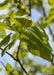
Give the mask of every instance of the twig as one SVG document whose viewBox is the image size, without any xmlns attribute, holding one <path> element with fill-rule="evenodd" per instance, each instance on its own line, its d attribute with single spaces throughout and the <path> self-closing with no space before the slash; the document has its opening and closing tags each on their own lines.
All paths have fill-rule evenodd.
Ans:
<svg viewBox="0 0 54 75">
<path fill-rule="evenodd" d="M 21 41 L 20 41 L 17 52 L 16 57 L 18 60 L 19 51 L 21 43 Z"/>
<path fill-rule="evenodd" d="M 52 54 L 51 59 L 51 61 L 54 66 L 54 54 L 52 52 L 51 56 Z"/>
<path fill-rule="evenodd" d="M 21 43 L 20 36 L 21 36 L 21 32 L 20 32 L 18 40 L 20 41 L 19 44 L 18 49 L 16 55 L 16 59 L 18 59 L 19 52 Z"/>
<path fill-rule="evenodd" d="M 0 62 L 5 69 L 5 66 L 1 60 Z"/>
<path fill-rule="evenodd" d="M 46 19 L 46 17 L 45 9 L 44 8 L 41 0 L 38 1 L 40 2 L 43 13 L 43 15 Z"/>
<path fill-rule="evenodd" d="M 19 42 L 20 40 L 18 48 L 16 55 L 17 60 L 18 58 L 19 53 L 21 42 L 20 37 L 21 33 L 19 36 Z"/>
<path fill-rule="evenodd" d="M 20 42 L 19 43 L 18 49 L 16 54 L 16 58 L 20 65 L 23 71 L 28 75 L 24 68 L 23 69 L 23 64 L 21 64 L 21 63 L 18 56 L 19 54 L 19 53 L 21 42 L 20 38 L 21 34 L 20 32 L 19 38 L 18 38 Z"/>
<path fill-rule="evenodd" d="M 51 26 L 48 27 L 51 35 L 52 35 L 53 40 L 54 42 L 54 35 L 50 27 Z"/>
<path fill-rule="evenodd" d="M 29 75 L 25 69 L 24 68 L 19 59 L 14 58 L 10 53 L 6 52 L 6 54 L 7 54 L 20 64 L 20 65 L 22 69 L 26 74 L 27 75 Z M 4 49 L 0 48 L 1 51 Z"/>
<path fill-rule="evenodd" d="M 16 60 L 19 62 L 19 63 L 22 69 L 26 74 L 27 75 L 29 75 L 24 68 L 19 59 Z"/>
<path fill-rule="evenodd" d="M 29 16 L 31 16 L 31 0 L 29 0 L 29 12 L 30 10 Z"/>
</svg>

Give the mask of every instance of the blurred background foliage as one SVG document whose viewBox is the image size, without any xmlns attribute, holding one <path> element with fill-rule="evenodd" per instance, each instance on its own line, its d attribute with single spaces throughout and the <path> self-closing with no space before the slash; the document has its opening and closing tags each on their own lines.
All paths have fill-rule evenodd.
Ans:
<svg viewBox="0 0 54 75">
<path fill-rule="evenodd" d="M 48 42 L 49 41 L 48 36 L 47 36 L 45 31 L 46 29 L 47 28 L 48 28 L 50 33 L 52 37 L 52 41 L 54 42 L 54 0 L 31 0 L 31 9 L 28 7 L 30 7 L 29 0 L 3 0 L 5 1 L 1 1 L 0 4 L 0 10 L 3 11 L 1 10 L 7 9 L 7 11 L 8 11 L 6 15 L 0 15 L 0 38 L 3 39 L 0 43 L 0 47 L 2 47 L 3 48 L 4 46 L 4 51 L 1 52 L 1 56 L 3 56 L 6 52 L 8 50 L 12 47 L 13 48 L 16 43 L 16 41 L 19 41 L 19 39 L 18 39 L 21 33 L 20 41 L 21 39 L 21 44 L 19 53 L 18 57 L 19 55 L 19 58 L 21 61 L 23 65 L 29 74 L 30 75 L 40 75 L 38 74 L 44 75 L 44 74 L 46 75 L 52 73 L 54 73 L 54 66 L 51 64 L 49 67 L 41 65 L 35 60 L 29 58 L 28 55 L 29 52 L 33 54 L 51 62 L 51 59 L 52 49 Z M 5 75 L 25 75 L 19 64 L 16 61 L 14 64 L 14 67 L 11 66 L 11 64 L 7 63 L 5 66 L 1 63 L 4 67 L 5 69 L 5 73 L 6 71 Z M 30 13 L 32 17 L 32 13 L 29 12 L 33 9 L 34 9 L 41 13 L 42 13 L 42 15 L 38 21 L 34 22 L 32 20 L 30 16 L 29 17 Z M 13 53 L 13 55 L 16 59 L 16 55 L 18 47 L 15 47 Z M 13 31 L 11 34 L 7 35 L 6 30 L 6 29 L 10 31 L 10 32 Z M 2 71 L 2 68 L 0 68 L 0 71 Z M 47 7 L 47 11 L 46 9 Z"/>
</svg>

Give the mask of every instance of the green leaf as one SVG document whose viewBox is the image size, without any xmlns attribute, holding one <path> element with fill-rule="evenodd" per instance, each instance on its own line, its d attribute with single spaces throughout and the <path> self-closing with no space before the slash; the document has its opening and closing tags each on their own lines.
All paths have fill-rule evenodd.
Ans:
<svg viewBox="0 0 54 75">
<path fill-rule="evenodd" d="M 30 19 L 32 18 L 26 15 L 22 15 L 24 16 L 16 16 L 15 18 L 20 24 L 21 22 L 22 27 L 26 28 L 30 26 L 31 26 L 32 20 Z"/>
<path fill-rule="evenodd" d="M 2 68 L 0 68 L 0 73 L 2 70 Z"/>
<path fill-rule="evenodd" d="M 27 28 L 24 32 L 24 36 L 22 36 L 21 41 L 26 43 L 29 51 L 30 52 L 35 55 L 43 58 L 49 61 L 51 60 L 51 54 L 52 50 L 48 42 L 48 38 L 44 30 L 39 26 L 37 27 L 38 26 L 35 26 Z M 36 52 L 37 52 L 37 53 L 36 54 Z"/>
<path fill-rule="evenodd" d="M 1 3 L 0 2 L 0 7 L 1 7 L 7 4 L 8 2 L 9 1 L 5 0 Z"/>
<path fill-rule="evenodd" d="M 0 32 L 4 34 L 5 36 L 6 34 L 5 29 L 0 26 Z"/>
<path fill-rule="evenodd" d="M 0 43 L 0 47 L 7 45 L 10 39 L 10 37 L 11 33 L 5 37 Z"/>
<path fill-rule="evenodd" d="M 6 52 L 8 50 L 14 45 L 14 41 L 16 40 L 14 40 L 6 46 L 3 50 L 1 54 L 2 57 Z"/>
<path fill-rule="evenodd" d="M 20 16 L 28 14 L 28 12 L 24 9 L 22 9 L 20 8 L 17 13 L 18 16 Z"/>
<path fill-rule="evenodd" d="M 11 3 L 15 0 L 8 0 L 10 4 L 13 4 Z"/>
<path fill-rule="evenodd" d="M 17 34 L 19 33 L 14 33 L 11 38 L 11 42 L 14 38 L 16 43 L 17 40 L 19 35 Z"/>
<path fill-rule="evenodd" d="M 48 19 L 48 18 L 41 17 L 40 19 L 41 23 L 41 26 L 44 28 L 48 27 L 50 24 L 49 20 Z"/>
<path fill-rule="evenodd" d="M 6 29 L 4 28 L 11 30 L 12 30 L 10 26 L 3 22 L 0 22 L 0 28 Z"/>
<path fill-rule="evenodd" d="M 6 67 L 6 72 L 9 73 L 13 71 L 13 69 L 9 63 L 7 63 L 5 69 Z"/>
<path fill-rule="evenodd" d="M 53 22 L 54 18 L 54 7 L 52 7 L 49 12 L 48 15 L 48 20 L 49 22 Z"/>
<path fill-rule="evenodd" d="M 33 2 L 36 6 L 40 7 L 41 5 L 39 1 L 40 0 L 33 0 Z"/>
<path fill-rule="evenodd" d="M 27 16 L 27 15 L 23 15 L 23 16 L 16 16 L 16 14 L 13 14 L 10 19 L 11 22 L 12 22 L 12 25 L 11 26 L 13 28 L 14 31 L 20 32 L 28 27 L 30 27 L 32 23 L 31 17 Z M 16 17 L 15 16 L 16 16 Z M 15 18 L 14 17 L 15 17 Z"/>
<path fill-rule="evenodd" d="M 5 30 L 4 29 L 0 29 L 0 38 L 5 38 L 6 34 Z"/>
<path fill-rule="evenodd" d="M 49 4 L 50 5 L 54 5 L 54 0 L 48 0 Z"/>
<path fill-rule="evenodd" d="M 8 1 L 6 0 L 4 0 L 4 1 L 0 3 L 0 10 L 4 10 L 8 5 Z"/>
<path fill-rule="evenodd" d="M 7 8 L 8 4 L 3 5 L 5 6 L 0 7 L 0 10 L 3 10 Z"/>
<path fill-rule="evenodd" d="M 13 75 L 18 75 L 20 74 L 16 71 L 15 71 L 11 73 L 13 73 Z"/>
<path fill-rule="evenodd" d="M 3 27 L 7 27 L 5 25 L 5 23 L 0 22 L 0 38 L 4 38 L 6 35 L 5 28 Z"/>
</svg>

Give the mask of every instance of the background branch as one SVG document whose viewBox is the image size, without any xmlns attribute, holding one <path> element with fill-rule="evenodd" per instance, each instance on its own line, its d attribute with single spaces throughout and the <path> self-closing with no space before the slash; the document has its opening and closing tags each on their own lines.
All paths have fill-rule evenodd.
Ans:
<svg viewBox="0 0 54 75">
<path fill-rule="evenodd" d="M 43 13 L 44 18 L 47 18 L 46 13 L 41 0 L 38 1 L 40 2 Z M 54 35 L 52 31 L 50 26 L 48 27 L 51 34 L 53 38 L 54 41 Z M 51 61 L 53 65 L 53 53 L 52 55 L 52 60 Z"/>
<path fill-rule="evenodd" d="M 29 16 L 31 16 L 31 0 L 29 0 L 29 12 L 30 10 Z"/>
<path fill-rule="evenodd" d="M 48 27 L 50 32 L 50 33 L 52 36 L 53 42 L 54 40 L 54 35 L 52 31 L 50 26 Z"/>
<path fill-rule="evenodd" d="M 5 66 L 3 62 L 1 60 L 0 62 L 5 69 Z"/>
<path fill-rule="evenodd" d="M 40 2 L 43 13 L 44 18 L 47 18 L 46 13 L 41 0 L 38 1 Z M 52 31 L 50 26 L 48 27 L 53 39 L 54 41 L 54 35 Z"/>
</svg>

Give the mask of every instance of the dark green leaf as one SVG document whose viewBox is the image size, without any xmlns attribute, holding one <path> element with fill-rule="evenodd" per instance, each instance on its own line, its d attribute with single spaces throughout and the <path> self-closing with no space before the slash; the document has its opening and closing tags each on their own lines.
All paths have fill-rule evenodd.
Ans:
<svg viewBox="0 0 54 75">
<path fill-rule="evenodd" d="M 11 33 L 5 37 L 0 43 L 0 47 L 7 45 L 10 39 L 10 37 Z"/>
<path fill-rule="evenodd" d="M 25 30 L 24 35 L 23 37 L 22 35 L 21 41 L 27 43 L 27 45 L 29 52 L 30 52 L 35 55 L 37 56 L 40 56 L 41 57 L 49 61 L 51 60 L 51 52 L 52 50 L 48 42 L 48 38 L 46 34 L 42 28 L 41 29 L 39 25 L 39 27 L 35 26 L 31 27 L 30 27 Z M 38 55 L 37 54 L 36 52 L 39 51 L 38 54 Z M 25 36 L 25 37 L 24 38 L 24 36 Z"/>
<path fill-rule="evenodd" d="M 14 44 L 14 41 L 16 40 L 14 40 L 6 46 L 2 52 L 1 55 L 2 57 L 6 52 L 6 51 L 10 49 Z"/>
<path fill-rule="evenodd" d="M 20 24 L 21 22 L 21 26 L 23 26 L 25 28 L 29 27 L 29 25 L 30 27 L 32 22 L 31 17 L 27 16 L 28 15 L 24 15 L 22 16 L 16 16 L 15 18 Z"/>
</svg>

